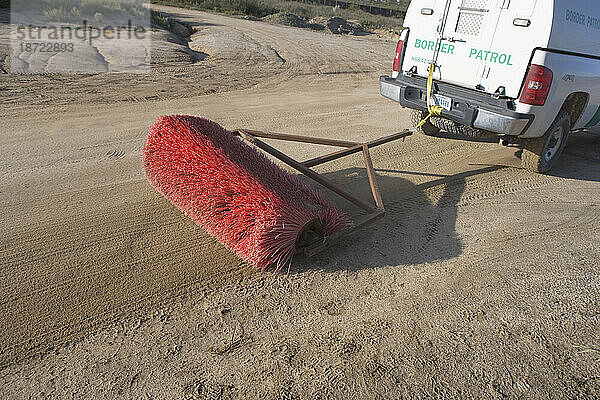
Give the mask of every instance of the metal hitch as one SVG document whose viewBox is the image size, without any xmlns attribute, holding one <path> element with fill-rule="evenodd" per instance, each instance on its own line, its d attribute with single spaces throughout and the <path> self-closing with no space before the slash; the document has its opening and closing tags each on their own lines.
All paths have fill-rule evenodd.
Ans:
<svg viewBox="0 0 600 400">
<path fill-rule="evenodd" d="M 354 221 L 352 226 L 336 233 L 308 244 L 303 241 L 301 251 L 310 257 L 330 247 L 341 239 L 350 234 L 384 216 L 385 210 L 376 177 L 369 149 L 384 144 L 411 136 L 414 131 L 406 130 L 363 143 L 325 138 L 321 138 L 260 131 L 247 129 L 238 129 L 232 133 L 262 150 L 354 204 L 365 211 L 366 215 Z M 333 182 L 309 168 L 350 155 L 362 152 L 366 170 L 373 198 L 374 204 L 363 201 Z M 268 139 L 340 147 L 340 150 L 300 162 L 283 153 L 260 139 Z"/>
</svg>

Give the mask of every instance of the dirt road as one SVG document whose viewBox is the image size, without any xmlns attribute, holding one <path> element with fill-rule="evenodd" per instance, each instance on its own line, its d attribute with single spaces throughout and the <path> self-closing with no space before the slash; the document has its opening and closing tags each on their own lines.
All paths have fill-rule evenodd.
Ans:
<svg viewBox="0 0 600 400">
<path fill-rule="evenodd" d="M 516 149 L 416 136 L 372 151 L 388 213 L 383 221 L 311 260 L 298 259 L 289 275 L 256 272 L 238 260 L 155 192 L 144 179 L 140 152 L 149 124 L 161 114 L 184 113 L 207 116 L 228 128 L 242 127 L 364 140 L 409 127 L 407 112 L 379 96 L 377 78 L 388 70 L 395 43 L 372 37 L 344 37 L 213 15 L 164 8 L 198 30 L 187 43 L 176 45 L 208 54 L 208 58 L 183 61 L 179 69 L 168 66 L 168 60 L 186 51 L 162 43 L 164 62 L 136 86 L 127 75 L 19 78 L 0 74 L 4 100 L 0 122 L 0 203 L 5 216 L 0 222 L 0 285 L 3 294 L 0 327 L 2 392 L 9 398 L 286 398 L 597 398 L 600 394 L 600 138 L 583 134 L 572 137 L 561 161 L 551 176 L 536 175 L 520 169 Z M 365 195 L 369 194 L 359 157 L 337 161 L 318 169 L 339 183 Z M 323 149 L 284 144 L 285 151 L 300 158 L 317 155 Z M 136 91 L 135 101 L 126 101 L 129 88 Z M 352 214 L 356 209 L 330 195 Z M 90 81 L 97 96 L 85 90 Z"/>
</svg>

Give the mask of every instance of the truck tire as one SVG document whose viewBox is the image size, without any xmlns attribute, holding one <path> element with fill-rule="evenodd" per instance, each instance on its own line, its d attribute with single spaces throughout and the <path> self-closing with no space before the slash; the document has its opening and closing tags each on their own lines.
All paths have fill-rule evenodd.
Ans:
<svg viewBox="0 0 600 400">
<path fill-rule="evenodd" d="M 563 151 L 567 141 L 571 125 L 569 113 L 561 111 L 550 127 L 542 137 L 529 139 L 523 139 L 523 150 L 521 158 L 521 163 L 524 168 L 530 171 L 540 173 L 544 173 L 548 171 L 553 167 Z"/>
<path fill-rule="evenodd" d="M 436 117 L 431 117 L 431 123 L 440 130 L 445 131 L 458 136 L 462 136 L 474 138 L 492 137 L 496 135 L 476 128 L 469 127 L 444 118 Z"/>
<path fill-rule="evenodd" d="M 436 127 L 432 124 L 430 120 L 427 120 L 422 126 L 416 129 L 417 132 L 423 134 L 430 136 L 434 136 L 441 131 Z M 417 126 L 429 113 L 417 110 L 412 109 L 411 112 L 411 123 L 413 127 Z"/>
<path fill-rule="evenodd" d="M 422 133 L 429 136 L 437 136 L 442 130 L 453 135 L 466 137 L 477 138 L 493 137 L 496 135 L 479 129 L 468 127 L 447 119 L 438 117 L 431 117 L 423 126 L 417 129 L 417 133 Z M 416 110 L 412 110 L 411 117 L 411 122 L 415 127 L 424 118 L 429 114 L 427 112 Z"/>
</svg>

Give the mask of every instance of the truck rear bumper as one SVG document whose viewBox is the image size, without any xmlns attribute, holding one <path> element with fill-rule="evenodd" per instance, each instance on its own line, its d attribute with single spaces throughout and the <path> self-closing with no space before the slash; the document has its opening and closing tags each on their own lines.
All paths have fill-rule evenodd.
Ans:
<svg viewBox="0 0 600 400">
<path fill-rule="evenodd" d="M 511 99 L 496 99 L 487 94 L 439 82 L 434 82 L 434 93 L 448 97 L 452 99 L 451 110 L 443 110 L 441 116 L 467 126 L 484 130 L 502 135 L 518 136 L 525 133 L 534 120 L 534 116 L 530 114 L 524 114 L 513 111 L 514 103 Z M 412 77 L 401 75 L 396 78 L 385 76 L 380 76 L 380 92 L 382 96 L 400 103 L 402 106 L 423 111 L 427 111 L 426 99 L 427 95 L 426 86 L 426 79 L 419 77 Z"/>
</svg>

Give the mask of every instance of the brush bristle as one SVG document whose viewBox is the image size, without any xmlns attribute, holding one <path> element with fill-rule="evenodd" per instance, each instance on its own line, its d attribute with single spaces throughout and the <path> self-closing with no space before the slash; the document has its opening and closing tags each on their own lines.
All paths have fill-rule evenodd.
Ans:
<svg viewBox="0 0 600 400">
<path fill-rule="evenodd" d="M 145 172 L 150 183 L 171 202 L 228 248 L 244 260 L 263 270 L 269 268 L 277 270 L 289 265 L 295 250 L 296 239 L 305 225 L 316 218 L 323 224 L 323 235 L 327 236 L 350 225 L 350 221 L 343 212 L 304 182 L 282 170 L 264 155 L 216 123 L 204 118 L 180 115 L 160 117 L 152 127 L 143 151 Z"/>
</svg>

